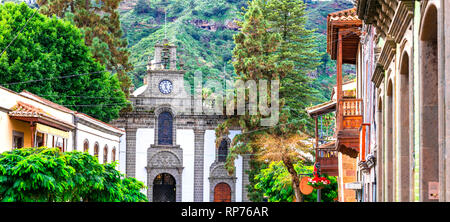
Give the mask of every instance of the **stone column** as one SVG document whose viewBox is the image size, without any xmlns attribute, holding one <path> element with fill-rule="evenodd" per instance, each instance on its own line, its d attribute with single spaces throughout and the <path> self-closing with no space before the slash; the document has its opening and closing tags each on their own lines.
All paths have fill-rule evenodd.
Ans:
<svg viewBox="0 0 450 222">
<path fill-rule="evenodd" d="M 127 177 L 135 177 L 136 175 L 136 135 L 137 129 L 135 128 L 127 128 L 125 129 L 126 133 L 126 171 L 125 173 Z"/>
<path fill-rule="evenodd" d="M 250 183 L 249 180 L 249 176 L 247 172 L 249 169 L 250 171 L 250 156 L 248 155 L 243 155 L 243 167 L 242 190 L 242 202 L 250 202 L 250 200 L 248 198 L 248 191 L 247 187 Z"/>
<path fill-rule="evenodd" d="M 446 190 L 445 195 L 443 192 L 441 195 L 444 199 L 442 200 L 447 202 L 450 201 L 450 95 L 450 81 L 450 77 L 448 74 L 445 78 L 445 105 L 445 145 L 444 149 L 445 159 L 445 178 L 443 179 L 445 185 L 444 189 Z M 450 37 L 446 37 L 444 45 L 445 47 L 445 68 L 444 73 L 450 73 Z M 443 0 L 441 4 L 444 11 L 443 15 L 448 15 L 450 12 L 450 2 Z M 443 27 L 450 27 L 450 16 L 444 16 L 445 23 Z M 444 29 L 444 36 L 450 36 L 450 29 Z"/>
<path fill-rule="evenodd" d="M 384 153 L 383 144 L 384 129 L 383 122 L 383 114 L 381 110 L 383 108 L 379 106 L 379 110 L 377 110 L 377 119 L 376 117 L 377 125 L 376 123 L 377 130 L 377 148 L 376 153 L 377 151 L 376 168 L 376 180 L 377 186 L 376 184 L 377 189 L 376 194 L 377 192 L 377 202 L 384 202 L 384 170 L 383 166 L 385 161 L 383 157 L 383 151 Z"/>
<path fill-rule="evenodd" d="M 195 128 L 194 131 L 194 142 L 195 146 L 194 155 L 194 202 L 204 202 L 203 198 L 204 174 L 204 140 L 205 130 L 203 129 Z"/>
</svg>

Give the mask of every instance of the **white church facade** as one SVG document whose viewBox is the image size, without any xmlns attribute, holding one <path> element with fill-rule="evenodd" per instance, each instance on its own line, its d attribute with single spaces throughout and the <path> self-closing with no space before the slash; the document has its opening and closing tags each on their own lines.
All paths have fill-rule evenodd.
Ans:
<svg viewBox="0 0 450 222">
<path fill-rule="evenodd" d="M 239 156 L 235 161 L 235 170 L 233 175 L 229 175 L 224 166 L 231 142 L 236 135 L 241 132 L 237 129 L 230 129 L 229 135 L 218 140 L 220 145 L 216 148 L 215 128 L 226 118 L 222 115 L 209 115 L 196 111 L 195 106 L 202 106 L 202 98 L 194 96 L 185 89 L 183 64 L 177 64 L 177 57 L 176 46 L 169 44 L 167 40 L 155 45 L 155 54 L 154 58 L 147 67 L 147 75 L 143 86 L 135 90 L 129 98 L 133 105 L 133 110 L 122 114 L 119 119 L 113 121 L 112 124 L 126 131 L 120 140 L 119 159 L 121 173 L 144 182 L 148 189 L 144 191 L 151 202 L 210 202 L 215 201 L 224 202 L 228 201 L 235 202 L 248 201 L 247 194 L 248 176 L 246 172 L 249 167 L 249 158 L 245 156 Z"/>
</svg>

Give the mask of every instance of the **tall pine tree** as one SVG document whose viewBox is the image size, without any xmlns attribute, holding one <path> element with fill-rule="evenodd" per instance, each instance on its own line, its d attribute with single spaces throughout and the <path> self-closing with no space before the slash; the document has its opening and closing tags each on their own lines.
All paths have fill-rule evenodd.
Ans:
<svg viewBox="0 0 450 222">
<path fill-rule="evenodd" d="M 303 0 L 269 0 L 262 4 L 263 12 L 271 27 L 270 32 L 279 33 L 282 39 L 277 51 L 279 62 L 286 61 L 292 62 L 293 67 L 281 80 L 280 98 L 285 102 L 281 112 L 282 118 L 285 122 L 279 127 L 280 133 L 295 133 L 299 130 L 303 132 L 312 132 L 313 126 L 312 120 L 308 115 L 305 110 L 310 105 L 318 102 L 319 98 L 316 96 L 320 93 L 312 86 L 312 79 L 308 77 L 308 73 L 315 71 L 321 62 L 322 54 L 317 51 L 318 45 L 318 37 L 313 30 L 306 29 L 306 24 L 308 20 L 306 9 L 307 5 Z"/>
<path fill-rule="evenodd" d="M 245 11 L 244 21 L 238 24 L 241 28 L 240 33 L 235 36 L 235 48 L 233 52 L 234 60 L 233 64 L 239 80 L 280 80 L 280 106 L 281 110 L 278 124 L 271 128 L 261 127 L 260 121 L 263 116 L 248 114 L 231 118 L 217 128 L 216 133 L 220 139 L 220 135 L 227 134 L 229 125 L 238 123 L 242 130 L 242 135 L 235 136 L 226 167 L 231 171 L 233 170 L 233 162 L 237 155 L 250 154 L 252 158 L 250 175 L 254 175 L 262 164 L 255 157 L 270 152 L 283 153 L 284 146 L 268 150 L 260 143 L 261 138 L 270 137 L 288 141 L 307 130 L 311 121 L 304 110 L 315 98 L 315 92 L 311 86 L 311 80 L 306 76 L 308 72 L 313 71 L 320 63 L 320 54 L 314 50 L 317 46 L 315 38 L 312 31 L 305 28 L 307 18 L 305 12 L 306 5 L 300 0 L 253 0 Z M 294 167 L 299 158 L 285 151 L 286 155 L 279 156 L 292 176 L 292 182 L 298 189 L 299 179 Z M 257 197 L 251 200 L 258 200 L 258 191 L 254 189 L 255 181 L 250 177 L 249 197 Z M 300 202 L 301 196 L 299 190 L 295 188 L 296 200 Z M 270 88 L 266 93 L 270 96 Z M 249 97 L 246 95 L 246 103 Z"/>
</svg>

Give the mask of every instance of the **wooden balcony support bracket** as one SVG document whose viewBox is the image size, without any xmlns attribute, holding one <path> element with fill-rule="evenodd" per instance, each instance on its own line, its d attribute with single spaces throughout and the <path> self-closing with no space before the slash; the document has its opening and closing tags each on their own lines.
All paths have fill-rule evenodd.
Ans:
<svg viewBox="0 0 450 222">
<path fill-rule="evenodd" d="M 340 152 L 345 154 L 353 158 L 357 158 L 359 154 L 360 138 L 360 134 L 359 130 L 362 124 L 362 99 L 341 99 L 339 102 L 339 107 L 337 115 L 341 121 L 337 123 L 340 124 L 338 128 L 336 149 Z"/>
</svg>

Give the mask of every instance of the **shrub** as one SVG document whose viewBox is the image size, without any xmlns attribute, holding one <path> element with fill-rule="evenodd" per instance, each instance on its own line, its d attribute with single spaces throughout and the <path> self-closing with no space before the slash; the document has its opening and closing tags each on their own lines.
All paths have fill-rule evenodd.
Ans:
<svg viewBox="0 0 450 222">
<path fill-rule="evenodd" d="M 57 148 L 23 148 L 5 152 L 0 155 L 0 201 L 7 202 L 56 202 L 79 201 L 102 202 L 147 201 L 146 196 L 139 191 L 145 187 L 144 184 L 133 178 L 125 178 L 116 168 L 116 163 L 112 163 L 100 164 L 96 157 L 92 156 L 87 153 L 77 151 L 69 152 L 62 152 Z"/>
</svg>

